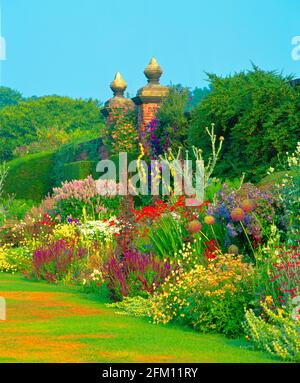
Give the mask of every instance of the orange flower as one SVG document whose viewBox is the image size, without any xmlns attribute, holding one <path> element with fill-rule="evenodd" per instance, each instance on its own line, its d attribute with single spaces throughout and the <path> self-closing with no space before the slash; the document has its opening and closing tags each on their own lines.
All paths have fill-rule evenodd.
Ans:
<svg viewBox="0 0 300 383">
<path fill-rule="evenodd" d="M 246 199 L 242 202 L 241 206 L 244 211 L 244 212 L 248 213 L 252 211 L 255 207 L 255 202 L 251 199 Z"/>
<path fill-rule="evenodd" d="M 245 216 L 245 212 L 240 208 L 234 208 L 231 213 L 231 217 L 233 221 L 241 221 L 243 220 Z"/>
<path fill-rule="evenodd" d="M 204 218 L 204 222 L 209 225 L 213 225 L 215 223 L 215 219 L 214 217 L 209 215 L 210 216 L 205 216 Z"/>
<path fill-rule="evenodd" d="M 196 233 L 200 231 L 202 227 L 202 225 L 198 220 L 194 220 L 188 223 L 188 229 L 190 232 L 191 233 Z"/>
</svg>

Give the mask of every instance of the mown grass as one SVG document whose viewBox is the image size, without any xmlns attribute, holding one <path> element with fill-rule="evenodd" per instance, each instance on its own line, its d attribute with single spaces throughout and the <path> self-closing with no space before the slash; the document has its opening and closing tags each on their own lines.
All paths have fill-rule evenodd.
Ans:
<svg viewBox="0 0 300 383">
<path fill-rule="evenodd" d="M 249 344 L 242 340 L 231 340 L 219 335 L 200 334 L 195 331 L 174 326 L 154 325 L 143 319 L 117 315 L 103 304 L 108 300 L 104 292 L 102 296 L 93 296 L 81 293 L 72 288 L 59 285 L 52 285 L 42 282 L 35 282 L 27 281 L 18 275 L 11 275 L 0 273 L 0 296 L 6 297 L 7 307 L 7 321 L 0 321 L 0 362 L 252 362 L 274 362 L 278 361 L 264 353 L 252 350 Z"/>
</svg>

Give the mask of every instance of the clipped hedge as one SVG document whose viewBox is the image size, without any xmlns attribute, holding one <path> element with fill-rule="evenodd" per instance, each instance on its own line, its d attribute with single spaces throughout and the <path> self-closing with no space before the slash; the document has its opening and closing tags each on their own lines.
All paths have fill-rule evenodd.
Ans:
<svg viewBox="0 0 300 383">
<path fill-rule="evenodd" d="M 101 152 L 102 142 L 101 138 L 88 141 L 72 143 L 64 145 L 56 152 L 54 157 L 53 180 L 54 185 L 57 186 L 61 184 L 65 180 L 70 178 L 66 177 L 73 177 L 73 173 L 78 174 L 77 172 L 86 172 L 83 170 L 75 170 L 76 167 L 80 168 L 85 168 L 89 166 L 86 162 L 97 162 L 101 157 Z M 73 165 L 77 162 L 82 162 L 82 165 Z"/>
<path fill-rule="evenodd" d="M 83 179 L 90 175 L 92 175 L 93 178 L 97 178 L 96 168 L 97 164 L 97 161 L 78 161 L 70 163 L 64 165 L 64 180 L 69 181 L 76 179 Z"/>
<path fill-rule="evenodd" d="M 9 170 L 7 178 L 4 187 L 4 195 L 10 194 L 14 194 L 16 199 L 29 199 L 35 201 L 39 201 L 49 193 L 53 187 L 53 183 L 51 175 L 53 167 L 53 162 L 54 152 L 44 152 L 30 155 L 13 160 L 7 163 Z"/>
</svg>

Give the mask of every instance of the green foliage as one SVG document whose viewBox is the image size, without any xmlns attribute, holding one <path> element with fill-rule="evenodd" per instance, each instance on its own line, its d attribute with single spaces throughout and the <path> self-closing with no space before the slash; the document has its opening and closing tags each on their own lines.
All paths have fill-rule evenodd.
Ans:
<svg viewBox="0 0 300 383">
<path fill-rule="evenodd" d="M 178 84 L 169 87 L 169 94 L 163 100 L 154 120 L 149 125 L 149 138 L 151 142 L 153 155 L 160 154 L 169 147 L 171 147 L 177 151 L 179 147 L 186 146 L 187 142 L 188 131 L 190 112 L 196 105 L 200 104 L 210 91 L 210 88 L 196 88 L 191 91 L 189 89 Z"/>
<path fill-rule="evenodd" d="M 69 163 L 64 165 L 64 180 L 70 181 L 75 179 L 80 180 L 78 179 L 83 179 L 90 175 L 95 179 L 97 175 L 96 171 L 97 161 L 88 161 L 84 160 L 86 161 L 80 161 Z"/>
<path fill-rule="evenodd" d="M 163 147 L 170 146 L 174 149 L 177 149 L 185 144 L 187 138 L 188 126 L 188 119 L 185 111 L 189 93 L 188 89 L 180 86 L 169 87 L 169 94 L 162 102 L 161 106 L 157 114 L 157 119 L 160 121 L 155 134 L 160 140 L 160 145 Z"/>
<path fill-rule="evenodd" d="M 274 172 L 275 169 L 269 169 L 268 176 L 261 181 L 261 184 L 264 188 L 271 187 L 278 200 L 278 210 L 277 214 L 279 218 L 280 226 L 284 229 L 285 241 L 291 243 L 298 240 L 300 235 L 299 222 L 300 224 L 300 201 L 299 197 L 300 193 L 300 142 L 298 142 L 295 152 L 287 156 L 287 160 L 286 171 Z"/>
<path fill-rule="evenodd" d="M 199 265 L 188 271 L 181 271 L 171 274 L 171 278 L 167 278 L 161 287 L 161 291 L 154 295 L 153 300 L 153 307 L 152 314 L 155 322 L 160 323 L 166 323 L 173 321 L 188 325 L 202 332 L 215 332 L 222 333 L 228 336 L 236 337 L 242 333 L 242 328 L 241 324 L 244 319 L 244 307 L 249 307 L 251 301 L 253 297 L 252 276 L 252 267 L 248 264 L 242 262 L 241 257 L 236 257 L 228 254 L 225 256 L 218 254 L 216 258 L 209 261 L 206 267 Z"/>
<path fill-rule="evenodd" d="M 149 227 L 149 230 L 147 234 L 147 243 L 143 243 L 142 245 L 146 251 L 149 246 L 154 254 L 160 258 L 165 259 L 173 255 L 179 251 L 182 247 L 183 238 L 186 231 L 184 227 L 181 222 L 177 221 L 170 213 L 161 217 Z"/>
<path fill-rule="evenodd" d="M 22 94 L 19 92 L 10 88 L 1 86 L 3 87 L 0 87 L 0 109 L 4 108 L 4 107 L 18 104 L 22 99 Z"/>
<path fill-rule="evenodd" d="M 150 317 L 151 308 L 152 308 L 150 299 L 145 298 L 138 296 L 134 296 L 136 297 L 124 297 L 123 301 L 111 303 L 105 305 L 109 308 L 117 309 L 118 310 L 114 313 L 121 315 L 125 315 L 137 317 Z"/>
<path fill-rule="evenodd" d="M 210 87 L 199 88 L 197 87 L 193 89 L 190 93 L 190 96 L 186 105 L 186 111 L 190 111 L 202 102 L 203 99 L 210 93 L 212 89 L 211 85 L 208 86 Z"/>
<path fill-rule="evenodd" d="M 30 250 L 25 247 L 12 247 L 9 245 L 0 246 L 0 272 L 12 273 L 19 272 L 23 272 L 29 270 L 31 265 L 32 257 Z"/>
<path fill-rule="evenodd" d="M 28 199 L 36 201 L 40 201 L 42 199 L 51 191 L 52 183 L 51 175 L 53 166 L 53 152 L 45 152 L 43 153 L 33 154 L 26 157 L 15 159 L 8 163 L 9 170 L 4 189 L 4 194 L 14 194 L 17 199 Z"/>
<path fill-rule="evenodd" d="M 214 201 L 218 192 L 220 192 L 224 184 L 228 185 L 229 189 L 237 190 L 241 185 L 243 181 L 242 178 L 238 178 L 230 179 L 227 178 L 222 180 L 220 179 L 212 178 L 214 179 L 211 179 L 206 189 L 205 190 L 205 199 L 206 199 L 212 202 Z"/>
<path fill-rule="evenodd" d="M 98 108 L 97 102 L 93 100 L 86 101 L 81 99 L 76 100 L 66 97 L 50 96 L 28 99 L 21 101 L 16 105 L 9 106 L 0 110 L 0 159 L 11 159 L 15 149 L 21 147 L 25 150 L 28 145 L 38 140 L 38 132 L 53 129 L 64 131 L 68 134 L 77 130 L 88 131 L 93 131 L 100 134 L 103 126 L 103 119 Z"/>
<path fill-rule="evenodd" d="M 262 306 L 264 312 L 264 316 L 256 316 L 252 309 L 246 312 L 246 321 L 244 325 L 245 332 L 258 348 L 266 351 L 287 361 L 300 362 L 300 329 L 299 320 L 292 319 L 292 313 L 286 309 L 271 310 L 267 303 L 263 303 Z"/>
<path fill-rule="evenodd" d="M 209 75 L 212 86 L 212 90 L 191 113 L 191 125 L 189 131 L 189 144 L 198 145 L 203 148 L 205 154 L 209 146 L 208 140 L 205 134 L 205 127 L 215 122 L 217 135 L 221 135 L 225 137 L 224 147 L 222 153 L 222 159 L 216 169 L 216 175 L 221 176 L 225 174 L 231 177 L 239 176 L 243 172 L 253 179 L 258 180 L 270 165 L 274 165 L 278 161 L 278 157 L 295 148 L 297 140 L 300 134 L 300 89 L 290 86 L 287 78 L 273 72 L 266 72 L 255 67 L 247 73 L 243 72 L 225 78 Z"/>
<path fill-rule="evenodd" d="M 138 139 L 137 118 L 137 114 L 135 110 L 126 110 L 117 108 L 111 111 L 110 118 L 110 123 L 107 123 L 103 132 L 103 141 L 108 150 L 111 155 L 117 156 L 121 152 L 125 152 L 129 153 L 137 158 L 138 152 Z"/>
<path fill-rule="evenodd" d="M 37 130 L 37 139 L 33 142 L 27 146 L 23 147 L 18 147 L 13 151 L 13 155 L 17 157 L 23 156 L 29 154 L 37 153 L 48 150 L 49 147 L 56 149 L 67 143 L 73 143 L 89 141 L 98 138 L 99 134 L 99 131 L 89 130 L 82 130 L 78 128 L 70 132 L 66 132 L 66 131 L 56 126 L 52 128 L 41 128 Z"/>
<path fill-rule="evenodd" d="M 30 200 L 23 199 L 7 198 L 9 199 L 4 199 L 2 202 L 2 207 L 0 203 L 0 224 L 2 224 L 7 220 L 20 220 L 24 218 L 26 213 L 31 209 L 34 204 L 34 201 Z"/>
<path fill-rule="evenodd" d="M 6 163 L 0 165 L 0 200 L 1 200 L 3 192 L 5 181 L 7 177 L 8 172 L 8 168 L 6 164 Z"/>
<path fill-rule="evenodd" d="M 287 177 L 296 176 L 298 172 L 290 170 L 288 171 L 277 171 L 269 174 L 260 180 L 259 184 L 257 184 L 261 187 L 273 187 L 278 184 L 281 184 L 283 179 Z"/>
<path fill-rule="evenodd" d="M 31 267 L 32 257 L 31 251 L 28 248 L 24 247 L 17 247 L 15 248 L 9 248 L 7 249 L 6 258 L 7 262 L 19 272 L 24 272 L 30 270 Z"/>
</svg>

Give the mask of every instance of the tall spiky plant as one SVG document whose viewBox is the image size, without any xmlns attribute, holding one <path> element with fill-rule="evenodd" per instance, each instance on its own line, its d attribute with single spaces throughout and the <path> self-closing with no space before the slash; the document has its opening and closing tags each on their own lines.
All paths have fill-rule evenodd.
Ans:
<svg viewBox="0 0 300 383">
<path fill-rule="evenodd" d="M 202 179 L 203 193 L 209 184 L 212 174 L 214 170 L 220 154 L 224 140 L 223 136 L 219 137 L 219 142 L 217 145 L 217 137 L 215 133 L 215 125 L 211 123 L 211 128 L 206 127 L 206 132 L 210 138 L 211 144 L 211 153 L 206 164 L 203 157 L 203 153 L 202 149 L 192 146 L 192 158 L 189 157 L 189 151 L 187 150 L 183 154 L 182 148 L 179 148 L 176 155 L 173 153 L 171 148 L 165 153 L 158 158 L 165 163 L 167 162 L 173 172 L 184 176 L 185 170 L 180 163 L 183 161 L 191 160 L 195 161 L 196 165 L 196 171 L 192 174 L 193 182 L 196 180 L 196 174 L 200 175 Z"/>
</svg>

